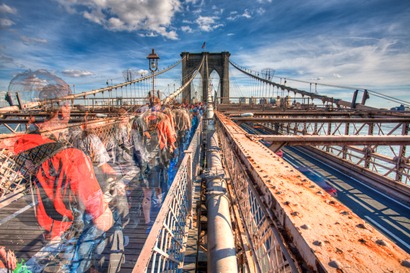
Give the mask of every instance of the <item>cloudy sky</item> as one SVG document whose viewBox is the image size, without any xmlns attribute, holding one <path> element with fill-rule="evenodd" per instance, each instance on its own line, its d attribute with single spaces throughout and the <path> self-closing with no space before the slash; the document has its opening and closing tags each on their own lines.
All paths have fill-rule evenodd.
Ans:
<svg viewBox="0 0 410 273">
<path fill-rule="evenodd" d="M 6 90 L 13 76 L 28 69 L 45 69 L 61 77 L 69 84 L 92 85 L 96 88 L 102 87 L 107 79 L 122 80 L 122 71 L 129 69 L 140 71 L 148 68 L 146 57 L 153 47 L 160 57 L 160 67 L 165 67 L 179 61 L 181 51 L 202 52 L 201 46 L 206 41 L 206 51 L 213 52 L 229 51 L 233 62 L 256 71 L 268 68 L 274 69 L 277 76 L 336 85 L 366 88 L 410 101 L 410 0 L 291 0 L 287 1 L 269 0 L 123 0 L 2 0 L 0 4 L 0 91 Z"/>
</svg>

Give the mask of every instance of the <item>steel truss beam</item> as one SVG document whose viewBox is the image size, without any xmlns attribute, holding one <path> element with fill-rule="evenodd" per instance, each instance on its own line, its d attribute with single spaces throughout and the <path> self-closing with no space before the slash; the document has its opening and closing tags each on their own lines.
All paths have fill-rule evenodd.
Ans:
<svg viewBox="0 0 410 273">
<path fill-rule="evenodd" d="M 272 113 L 264 115 L 258 112 L 257 117 L 239 117 L 235 114 L 231 114 L 230 118 L 239 124 L 243 123 L 260 128 L 266 132 L 262 135 L 253 135 L 253 137 L 258 138 L 262 141 L 269 142 L 276 147 L 280 147 L 284 145 L 295 145 L 314 146 L 318 149 L 330 155 L 344 160 L 378 175 L 393 182 L 398 182 L 410 185 L 410 156 L 408 148 L 410 144 L 409 130 L 410 126 L 410 119 L 405 112 L 396 116 L 384 115 L 371 116 L 362 111 L 362 115 L 355 113 L 350 116 L 333 116 L 325 111 L 321 111 L 322 115 L 293 111 L 291 113 L 283 112 Z M 345 114 L 341 110 L 337 113 Z"/>
<path fill-rule="evenodd" d="M 375 144 L 382 145 L 406 145 L 410 143 L 410 136 L 363 136 L 359 135 L 347 136 L 333 136 L 335 135 L 328 136 L 324 135 L 320 136 L 314 135 L 298 135 L 294 136 L 288 135 L 252 135 L 252 137 L 262 139 L 266 141 L 278 143 L 282 142 L 287 143 L 284 145 L 294 145 L 292 146 L 301 145 L 367 145 Z"/>
</svg>

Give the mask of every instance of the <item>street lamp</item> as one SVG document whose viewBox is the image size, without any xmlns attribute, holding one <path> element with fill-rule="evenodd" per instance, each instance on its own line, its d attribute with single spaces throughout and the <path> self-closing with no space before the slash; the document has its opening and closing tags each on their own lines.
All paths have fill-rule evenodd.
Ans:
<svg viewBox="0 0 410 273">
<path fill-rule="evenodd" d="M 153 99 L 155 92 L 154 79 L 155 73 L 158 69 L 158 59 L 160 59 L 158 55 L 154 52 L 154 49 L 152 49 L 152 52 L 147 57 L 149 64 L 149 70 L 151 71 L 152 75 L 152 97 L 150 94 L 150 98 Z M 153 102 L 154 101 L 151 101 L 151 105 Z"/>
</svg>

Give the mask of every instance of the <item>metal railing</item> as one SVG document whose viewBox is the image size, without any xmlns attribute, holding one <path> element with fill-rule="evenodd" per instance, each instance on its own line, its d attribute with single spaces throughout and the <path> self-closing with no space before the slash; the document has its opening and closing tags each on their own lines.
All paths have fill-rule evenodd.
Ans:
<svg viewBox="0 0 410 273">
<path fill-rule="evenodd" d="M 242 222 L 246 240 L 244 244 L 245 257 L 249 272 L 261 272 L 265 273 L 276 272 L 299 272 L 289 252 L 285 246 L 284 240 L 279 233 L 274 221 L 271 219 L 275 218 L 272 212 L 268 210 L 256 188 L 252 183 L 252 179 L 249 175 L 244 164 L 237 164 L 242 161 L 236 154 L 227 136 L 223 134 L 222 130 L 218 125 L 222 149 L 224 153 L 227 170 L 228 168 L 230 174 L 232 189 L 230 193 L 233 203 L 237 204 L 237 209 L 239 218 Z"/>
<path fill-rule="evenodd" d="M 181 162 L 173 182 L 159 212 L 132 272 L 181 272 L 183 264 L 187 236 L 188 222 L 189 217 L 192 217 L 192 195 L 193 191 L 192 178 L 196 176 L 200 165 L 201 147 L 202 122 L 200 122 L 188 148 L 184 153 L 184 157 Z"/>
<path fill-rule="evenodd" d="M 16 163 L 12 155 L 5 149 L 0 149 L 0 201 L 4 197 L 11 193 L 17 193 L 22 191 L 26 189 L 28 183 L 24 179 L 23 175 L 19 171 Z"/>
<path fill-rule="evenodd" d="M 16 164 L 15 159 L 16 157 L 13 153 L 14 138 L 21 136 L 23 134 L 8 134 L 0 137 L 0 141 L 4 147 L 0 149 L 0 201 L 8 198 L 28 188 L 30 183 L 23 176 L 20 169 L 21 165 Z M 111 119 L 106 119 L 87 122 L 87 132 L 97 135 L 105 146 L 109 146 L 115 136 L 117 125 L 120 121 L 113 118 Z M 76 124 L 71 124 L 67 127 L 42 132 L 41 135 L 48 136 L 52 134 L 58 135 L 58 141 L 67 143 L 69 145 L 73 143 L 70 143 L 72 134 L 75 130 L 80 130 L 81 123 Z M 7 142 L 10 142 L 11 147 L 7 147 Z"/>
<path fill-rule="evenodd" d="M 321 120 L 316 119 L 308 121 L 305 114 L 304 121 L 259 122 L 263 125 L 277 131 L 280 135 L 302 135 L 355 136 L 384 136 L 388 137 L 401 136 L 408 136 L 409 128 L 409 118 L 390 118 L 386 117 L 377 119 L 351 118 L 330 118 Z M 363 145 L 317 145 L 315 148 L 335 157 L 345 160 L 353 165 L 367 170 L 383 178 L 407 185 L 410 185 L 410 166 L 409 162 L 410 156 L 408 149 L 408 145 L 399 143 L 387 142 L 383 143 L 380 141 L 378 143 Z"/>
</svg>

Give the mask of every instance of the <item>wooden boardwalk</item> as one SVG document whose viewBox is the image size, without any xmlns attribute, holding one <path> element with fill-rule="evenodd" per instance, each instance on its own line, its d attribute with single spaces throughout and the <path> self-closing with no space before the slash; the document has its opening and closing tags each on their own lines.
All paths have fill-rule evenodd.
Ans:
<svg viewBox="0 0 410 273">
<path fill-rule="evenodd" d="M 36 218 L 31 194 L 28 189 L 26 192 L 0 209 L 0 244 L 14 251 L 19 263 L 24 259 L 26 263 L 35 256 L 41 255 L 45 250 L 49 241 L 44 240 L 43 235 L 43 230 L 39 225 Z M 131 272 L 135 264 L 142 249 L 149 232 L 148 226 L 143 224 L 144 222 L 141 210 L 142 192 L 140 188 L 131 192 L 132 206 L 130 209 L 131 221 L 123 230 L 124 235 L 129 237 L 129 242 L 125 249 L 125 260 L 119 272 Z M 103 268 L 103 272 L 106 272 L 108 264 L 108 251 L 107 249 L 102 253 L 106 259 Z M 160 208 L 152 208 L 152 219 L 154 219 Z"/>
</svg>

